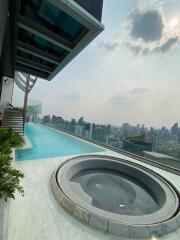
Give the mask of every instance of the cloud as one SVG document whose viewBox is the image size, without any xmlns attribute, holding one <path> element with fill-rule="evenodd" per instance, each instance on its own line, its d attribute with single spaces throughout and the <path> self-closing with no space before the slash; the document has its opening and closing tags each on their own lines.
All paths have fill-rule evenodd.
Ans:
<svg viewBox="0 0 180 240">
<path fill-rule="evenodd" d="M 108 51 L 113 51 L 119 47 L 120 45 L 121 44 L 117 41 L 105 40 L 107 41 L 101 41 L 98 45 L 98 47 L 104 49 Z"/>
<path fill-rule="evenodd" d="M 123 47 L 124 47 L 132 51 L 136 55 L 140 55 L 145 56 L 150 54 L 165 53 L 167 52 L 174 46 L 179 42 L 180 38 L 177 34 L 172 32 L 167 26 L 165 18 L 163 13 L 161 9 L 156 7 L 143 7 L 139 6 L 129 13 L 127 20 L 128 23 L 127 26 L 129 40 L 123 43 Z"/>
<path fill-rule="evenodd" d="M 141 52 L 141 55 L 145 56 L 149 54 L 150 50 L 148 48 L 144 48 Z"/>
<path fill-rule="evenodd" d="M 132 38 L 136 39 L 140 39 L 144 41 L 145 42 L 152 42 L 160 40 L 162 36 L 163 32 L 165 26 L 162 13 L 157 9 L 149 9 L 143 10 L 139 9 L 135 9 L 129 16 L 129 19 L 131 23 L 131 27 L 130 34 Z"/>
<path fill-rule="evenodd" d="M 149 89 L 145 88 L 135 88 L 131 90 L 130 93 L 130 94 L 135 95 L 141 95 L 145 93 L 149 92 Z"/>
<path fill-rule="evenodd" d="M 145 88 L 133 88 L 135 89 L 118 94 L 115 95 L 109 99 L 109 100 L 112 105 L 125 106 L 130 105 L 136 102 L 141 99 L 144 95 L 150 91 L 149 89 Z"/>
<path fill-rule="evenodd" d="M 137 55 L 143 50 L 142 46 L 138 45 L 134 45 L 128 42 L 124 42 L 123 45 L 123 47 L 130 49 L 131 51 L 135 53 L 135 55 Z"/>
<path fill-rule="evenodd" d="M 125 32 L 126 42 L 122 38 L 123 34 L 121 32 L 121 40 L 119 36 L 114 38 L 107 40 L 102 41 L 97 45 L 99 49 L 103 49 L 110 52 L 114 52 L 121 47 L 128 49 L 136 55 L 146 56 L 152 54 L 165 54 L 180 42 L 180 38 L 179 34 L 172 31 L 168 26 L 163 12 L 161 6 L 164 0 L 154 3 L 154 6 L 148 7 L 139 6 L 132 10 L 128 15 L 126 19 L 126 25 Z"/>
<path fill-rule="evenodd" d="M 169 39 L 163 44 L 159 47 L 153 49 L 154 52 L 163 52 L 161 53 L 166 52 L 172 48 L 174 44 L 175 44 L 179 41 L 179 37 L 175 36 L 177 37 L 173 37 Z"/>
<path fill-rule="evenodd" d="M 64 101 L 73 102 L 78 102 L 80 99 L 80 97 L 78 93 L 74 92 L 75 93 L 71 93 L 64 95 L 63 94 L 63 98 L 66 100 Z"/>
</svg>

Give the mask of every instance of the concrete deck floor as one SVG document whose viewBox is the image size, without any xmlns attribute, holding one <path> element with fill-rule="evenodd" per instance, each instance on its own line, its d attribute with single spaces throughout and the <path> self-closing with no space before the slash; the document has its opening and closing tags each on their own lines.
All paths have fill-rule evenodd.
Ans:
<svg viewBox="0 0 180 240">
<path fill-rule="evenodd" d="M 122 238 L 108 234 L 92 228 L 80 222 L 64 211 L 53 196 L 50 186 L 50 179 L 54 170 L 58 167 L 61 162 L 67 159 L 67 157 L 58 157 L 53 159 L 22 161 L 16 162 L 17 167 L 23 171 L 26 177 L 21 181 L 25 191 L 25 196 L 23 197 L 16 195 L 16 200 L 12 201 L 11 210 L 11 218 L 9 236 L 9 240 L 86 240 L 124 240 L 128 238 Z M 180 177 L 162 170 L 156 168 L 149 165 L 140 163 L 141 164 L 161 174 L 173 183 L 180 192 Z M 180 228 L 175 232 L 164 237 L 148 238 L 154 240 L 160 239 L 163 240 L 180 240 Z M 123 155 L 107 150 L 104 154 L 122 157 L 125 159 L 139 163 L 139 162 Z"/>
</svg>

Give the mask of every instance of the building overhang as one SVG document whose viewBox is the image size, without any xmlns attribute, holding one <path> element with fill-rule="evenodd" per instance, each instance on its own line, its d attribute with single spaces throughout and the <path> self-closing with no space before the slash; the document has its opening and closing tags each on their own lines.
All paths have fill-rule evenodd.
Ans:
<svg viewBox="0 0 180 240">
<path fill-rule="evenodd" d="M 32 0 L 31 1 L 25 0 L 18 0 L 18 7 L 16 37 L 15 70 L 33 75 L 44 79 L 51 80 L 74 58 L 105 28 L 98 19 L 97 19 L 73 0 L 42 0 L 38 1 Z M 102 3 L 100 7 L 102 8 Z"/>
</svg>

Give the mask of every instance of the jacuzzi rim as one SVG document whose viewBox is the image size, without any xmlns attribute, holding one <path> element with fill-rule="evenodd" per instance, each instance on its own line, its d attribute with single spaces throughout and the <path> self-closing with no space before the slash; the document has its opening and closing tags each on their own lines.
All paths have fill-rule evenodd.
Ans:
<svg viewBox="0 0 180 240">
<path fill-rule="evenodd" d="M 115 157 L 107 155 L 98 155 L 91 154 L 89 155 L 82 155 L 70 158 L 65 161 L 61 164 L 60 165 L 55 173 L 56 183 L 57 184 L 60 191 L 64 194 L 66 198 L 80 209 L 81 209 L 85 212 L 91 215 L 96 216 L 101 219 L 107 220 L 107 221 L 116 223 L 118 224 L 140 226 L 149 226 L 161 224 L 167 222 L 172 219 L 177 215 L 179 203 L 179 193 L 177 189 L 173 186 L 171 182 L 170 182 L 165 178 L 159 174 L 148 168 L 138 164 L 125 159 L 123 159 L 119 157 Z M 175 198 L 178 201 L 176 202 L 177 208 L 174 212 L 170 218 L 167 218 L 162 221 L 158 222 L 146 223 L 142 223 L 134 224 L 122 221 L 111 219 L 108 215 L 111 212 L 107 211 L 103 211 L 108 214 L 106 218 L 104 215 L 98 214 L 95 212 L 90 210 L 79 204 L 67 195 L 63 190 L 60 185 L 58 181 L 58 174 L 60 169 L 67 163 L 71 161 L 80 159 L 81 160 L 86 159 L 84 160 L 89 160 L 92 158 L 97 158 L 105 160 L 111 160 L 120 161 L 121 164 L 125 164 L 131 167 L 131 166 L 136 168 L 141 171 L 145 171 L 149 174 L 156 178 L 160 181 L 164 183 L 169 190 L 173 193 Z M 93 206 L 92 206 L 91 207 L 95 209 L 97 208 Z M 117 214 L 120 216 L 124 216 L 125 215 Z M 135 216 L 141 218 L 143 215 L 141 216 Z M 133 215 L 129 217 L 134 217 Z"/>
</svg>

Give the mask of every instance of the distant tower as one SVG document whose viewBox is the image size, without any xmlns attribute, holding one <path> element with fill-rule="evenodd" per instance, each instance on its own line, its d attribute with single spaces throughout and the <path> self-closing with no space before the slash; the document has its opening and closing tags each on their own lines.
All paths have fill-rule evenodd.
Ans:
<svg viewBox="0 0 180 240">
<path fill-rule="evenodd" d="M 178 123 L 176 122 L 171 128 L 171 134 L 176 135 L 178 135 Z"/>
<path fill-rule="evenodd" d="M 80 125 L 83 125 L 84 123 L 84 118 L 82 117 L 80 117 L 78 121 L 79 126 Z"/>
</svg>

